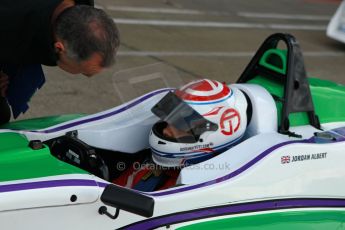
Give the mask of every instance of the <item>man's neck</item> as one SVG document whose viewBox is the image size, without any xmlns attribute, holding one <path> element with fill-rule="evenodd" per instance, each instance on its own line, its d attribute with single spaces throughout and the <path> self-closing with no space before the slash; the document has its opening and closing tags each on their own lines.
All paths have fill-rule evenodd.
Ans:
<svg viewBox="0 0 345 230">
<path fill-rule="evenodd" d="M 53 25 L 54 25 L 57 18 L 59 14 L 63 12 L 66 9 L 75 5 L 75 4 L 74 0 L 63 0 L 55 9 L 52 16 L 51 21 Z"/>
</svg>

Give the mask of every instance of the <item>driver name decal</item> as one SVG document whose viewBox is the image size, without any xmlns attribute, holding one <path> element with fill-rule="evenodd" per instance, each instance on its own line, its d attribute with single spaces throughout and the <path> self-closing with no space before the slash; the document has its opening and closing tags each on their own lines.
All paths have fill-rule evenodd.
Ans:
<svg viewBox="0 0 345 230">
<path fill-rule="evenodd" d="M 304 161 L 315 160 L 325 159 L 327 156 L 327 152 L 323 152 L 321 153 L 309 154 L 291 155 L 293 156 L 288 155 L 284 156 L 281 157 L 281 164 L 287 164 L 291 163 Z"/>
</svg>

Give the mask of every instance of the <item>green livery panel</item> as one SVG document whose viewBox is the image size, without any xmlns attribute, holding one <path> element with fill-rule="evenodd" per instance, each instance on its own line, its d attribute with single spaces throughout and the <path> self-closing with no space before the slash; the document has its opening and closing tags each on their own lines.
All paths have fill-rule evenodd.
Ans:
<svg viewBox="0 0 345 230">
<path fill-rule="evenodd" d="M 42 177 L 69 174 L 80 173 L 84 174 L 87 172 L 63 162 L 51 155 L 49 148 L 45 145 L 42 149 L 34 150 L 29 147 L 29 142 L 24 135 L 13 133 L 0 133 L 0 166 L 1 170 L 0 177 L 0 182 L 7 181 Z"/>
<path fill-rule="evenodd" d="M 312 211 L 292 211 L 271 213 L 227 218 L 197 223 L 190 225 L 178 228 L 180 230 L 207 230 L 212 229 L 223 230 L 227 229 L 232 230 L 297 230 L 303 229 L 304 230 L 326 230 L 335 229 L 340 230 L 345 229 L 345 211 L 343 210 L 336 211 L 332 210 L 321 210 L 323 211 L 314 210 Z"/>
</svg>

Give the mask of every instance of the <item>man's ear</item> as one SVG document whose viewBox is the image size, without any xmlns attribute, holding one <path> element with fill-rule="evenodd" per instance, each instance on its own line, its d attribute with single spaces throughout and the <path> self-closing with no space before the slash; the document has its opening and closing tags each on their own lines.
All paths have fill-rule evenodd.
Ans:
<svg viewBox="0 0 345 230">
<path fill-rule="evenodd" d="M 64 52 L 65 51 L 65 47 L 63 43 L 61 41 L 57 41 L 54 43 L 54 47 L 56 52 L 57 53 L 59 54 Z"/>
</svg>

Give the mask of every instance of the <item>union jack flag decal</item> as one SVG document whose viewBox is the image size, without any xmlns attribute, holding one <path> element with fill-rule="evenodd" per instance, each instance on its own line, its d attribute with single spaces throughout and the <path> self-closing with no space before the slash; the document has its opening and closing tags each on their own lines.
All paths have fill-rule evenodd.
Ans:
<svg viewBox="0 0 345 230">
<path fill-rule="evenodd" d="M 281 163 L 283 164 L 290 163 L 290 156 L 282 156 L 281 159 Z"/>
</svg>

